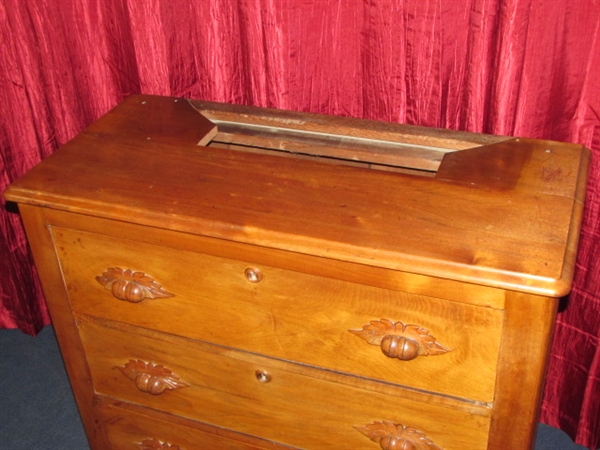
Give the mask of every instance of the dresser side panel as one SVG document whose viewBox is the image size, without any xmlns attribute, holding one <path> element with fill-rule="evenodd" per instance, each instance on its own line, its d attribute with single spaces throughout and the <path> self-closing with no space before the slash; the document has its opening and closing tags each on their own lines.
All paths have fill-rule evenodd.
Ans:
<svg viewBox="0 0 600 450">
<path fill-rule="evenodd" d="M 96 419 L 94 396 L 91 377 L 86 361 L 85 352 L 80 339 L 76 322 L 72 313 L 69 297 L 64 284 L 62 273 L 56 254 L 50 230 L 51 224 L 45 215 L 45 209 L 22 204 L 19 208 L 47 302 L 57 339 L 89 442 L 93 449 L 108 449 L 109 445 L 104 429 Z"/>
<path fill-rule="evenodd" d="M 496 389 L 488 450 L 527 450 L 533 447 L 538 422 L 545 377 L 558 303 L 558 299 L 511 292 L 507 292 L 507 300 L 496 383 Z"/>
</svg>

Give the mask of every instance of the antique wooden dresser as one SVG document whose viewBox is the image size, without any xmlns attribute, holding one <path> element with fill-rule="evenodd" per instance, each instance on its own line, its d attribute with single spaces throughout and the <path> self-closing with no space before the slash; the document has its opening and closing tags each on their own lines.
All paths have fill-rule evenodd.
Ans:
<svg viewBox="0 0 600 450">
<path fill-rule="evenodd" d="M 550 341 L 559 298 L 570 292 L 588 167 L 588 150 L 577 145 L 446 131 L 383 123 L 153 96 L 131 96 L 11 186 L 4 196 L 18 203 L 47 298 L 54 325 L 89 440 L 93 449 L 315 449 L 516 450 L 530 448 L 535 432 Z"/>
</svg>

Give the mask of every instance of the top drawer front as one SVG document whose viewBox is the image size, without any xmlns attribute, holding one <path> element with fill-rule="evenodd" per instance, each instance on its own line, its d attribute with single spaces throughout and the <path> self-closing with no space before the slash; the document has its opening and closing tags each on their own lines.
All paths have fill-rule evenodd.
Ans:
<svg viewBox="0 0 600 450">
<path fill-rule="evenodd" d="M 73 309 L 79 312 L 276 357 L 454 396 L 485 402 L 492 402 L 502 319 L 501 311 L 399 292 L 263 266 L 255 279 L 245 269 L 257 267 L 251 263 L 227 259 L 134 241 L 55 227 L 53 235 Z M 380 346 L 393 347 L 394 342 L 399 342 L 399 353 L 410 354 L 411 346 L 403 347 L 402 324 L 420 326 L 424 343 L 433 341 L 444 349 L 439 355 L 422 356 L 406 361 L 385 356 Z M 154 290 L 160 298 L 137 301 L 143 294 L 123 281 L 107 290 L 95 279 L 115 266 L 148 276 L 139 283 L 150 286 L 152 279 L 156 282 Z M 359 330 L 376 320 L 374 329 L 382 335 L 373 344 L 348 330 Z M 137 302 L 116 299 L 113 293 L 122 298 L 130 297 Z M 395 323 L 396 331 L 388 330 Z"/>
</svg>

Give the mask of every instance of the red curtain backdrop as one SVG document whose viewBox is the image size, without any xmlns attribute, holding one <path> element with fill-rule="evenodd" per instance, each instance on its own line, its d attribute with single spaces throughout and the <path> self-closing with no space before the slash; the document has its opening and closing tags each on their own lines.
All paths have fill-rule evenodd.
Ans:
<svg viewBox="0 0 600 450">
<path fill-rule="evenodd" d="M 562 428 L 580 443 L 595 450 L 600 441 L 600 0 L 120 0 L 0 0 L 0 190 L 127 96 L 139 92 L 367 118 L 460 130 L 578 142 L 594 151 L 574 289 L 558 318 L 542 414 L 543 422 Z M 33 335 L 50 321 L 18 216 L 3 200 L 0 215 L 0 327 L 17 327 Z"/>
</svg>

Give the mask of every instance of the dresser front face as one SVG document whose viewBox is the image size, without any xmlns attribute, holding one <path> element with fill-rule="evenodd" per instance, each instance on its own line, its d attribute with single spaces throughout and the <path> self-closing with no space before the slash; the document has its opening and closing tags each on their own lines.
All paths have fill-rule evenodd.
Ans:
<svg viewBox="0 0 600 450">
<path fill-rule="evenodd" d="M 248 255 L 241 261 L 129 240 L 53 227 L 53 236 L 74 312 L 129 324 L 273 357 L 404 386 L 486 403 L 492 402 L 502 320 L 501 311 L 424 296 L 307 274 L 261 264 Z M 404 362 L 384 354 L 380 345 L 370 345 L 362 336 L 378 340 L 378 330 L 382 340 L 387 334 L 422 339 L 424 349 L 433 352 Z M 124 279 L 126 270 L 150 277 L 169 293 L 169 297 L 137 302 L 120 301 L 115 295 L 122 295 L 129 287 Z M 108 275 L 104 286 L 95 279 L 112 268 L 119 268 Z M 392 329 L 388 322 L 419 326 L 400 330 L 400 325 Z M 261 280 L 251 279 L 252 273 Z"/>
<path fill-rule="evenodd" d="M 132 96 L 11 186 L 5 198 L 18 202 L 89 441 L 94 449 L 312 449 L 527 450 L 533 443 L 558 297 L 569 292 L 575 258 L 590 153 L 576 145 L 498 137 L 151 96 Z"/>
<path fill-rule="evenodd" d="M 183 422 L 182 426 L 200 442 L 223 428 L 236 435 L 223 437 L 223 448 L 251 448 L 271 445 L 298 448 L 329 448 L 334 441 L 338 449 L 379 448 L 379 435 L 433 443 L 440 449 L 488 449 L 488 436 L 493 408 L 504 313 L 502 290 L 474 288 L 473 293 L 479 297 L 470 303 L 466 287 L 418 278 L 418 293 L 398 289 L 404 279 L 394 280 L 391 273 L 377 274 L 352 266 L 330 267 L 336 262 L 308 259 L 266 249 L 249 247 L 165 231 L 48 210 L 43 212 L 43 232 L 61 272 L 50 276 L 59 276 L 64 293 L 49 302 L 67 302 L 59 307 L 69 311 L 84 361 L 72 361 L 88 374 L 94 406 L 91 414 L 103 417 L 104 431 L 114 448 L 128 448 L 121 440 L 155 439 L 172 444 L 169 436 L 159 436 L 165 412 Z M 183 432 L 180 448 L 203 448 L 200 444 L 190 447 L 190 438 Z M 60 342 L 67 359 L 73 342 Z M 137 422 L 135 438 L 128 429 L 127 421 Z M 236 440 L 237 435 L 256 438 L 251 443 Z M 212 431 L 195 429 L 200 425 Z"/>
</svg>

